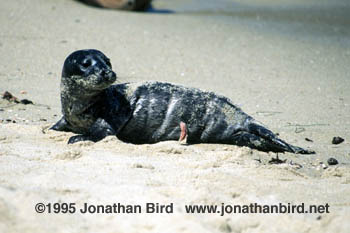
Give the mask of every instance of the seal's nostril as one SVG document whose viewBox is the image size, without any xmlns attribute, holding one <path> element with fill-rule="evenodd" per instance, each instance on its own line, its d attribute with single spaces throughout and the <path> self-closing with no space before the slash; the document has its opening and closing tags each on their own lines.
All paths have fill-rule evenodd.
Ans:
<svg viewBox="0 0 350 233">
<path fill-rule="evenodd" d="M 113 77 L 113 72 L 112 71 L 108 69 L 109 70 L 105 70 L 105 76 L 111 77 L 112 75 Z"/>
<path fill-rule="evenodd" d="M 111 78 L 114 76 L 114 72 L 108 69 L 104 70 L 102 70 L 100 74 L 101 76 L 102 77 L 110 79 Z"/>
</svg>

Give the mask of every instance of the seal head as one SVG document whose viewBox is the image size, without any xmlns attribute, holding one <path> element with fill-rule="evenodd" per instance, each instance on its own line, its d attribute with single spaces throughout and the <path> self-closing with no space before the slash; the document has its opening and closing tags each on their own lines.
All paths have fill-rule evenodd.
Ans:
<svg viewBox="0 0 350 233">
<path fill-rule="evenodd" d="M 112 71 L 112 67 L 109 58 L 105 56 L 102 52 L 92 49 L 87 50 L 78 50 L 69 55 L 65 60 L 62 72 L 61 87 L 61 96 L 62 112 L 64 116 L 61 121 L 62 124 L 55 124 L 54 128 L 67 131 L 72 131 L 78 133 L 86 133 L 91 124 L 96 120 L 94 111 L 90 113 L 85 112 L 100 99 L 100 96 L 104 89 L 108 88 L 117 78 L 116 74 Z"/>
<path fill-rule="evenodd" d="M 106 88 L 116 80 L 116 74 L 112 71 L 112 67 L 109 59 L 101 52 L 97 50 L 89 49 L 91 50 L 79 50 L 74 52 L 67 57 L 64 63 L 62 74 L 62 80 L 63 88 L 70 90 L 77 88 L 81 91 L 81 90 L 89 92 L 99 91 Z"/>
</svg>

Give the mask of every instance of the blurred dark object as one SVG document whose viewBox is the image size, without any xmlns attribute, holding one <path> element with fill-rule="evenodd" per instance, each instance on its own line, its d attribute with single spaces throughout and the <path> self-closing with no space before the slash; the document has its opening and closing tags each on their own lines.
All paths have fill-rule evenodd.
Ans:
<svg viewBox="0 0 350 233">
<path fill-rule="evenodd" d="M 30 100 L 26 99 L 22 99 L 21 101 L 20 99 L 20 103 L 25 104 L 23 105 L 32 104 L 34 103 Z"/>
<path fill-rule="evenodd" d="M 20 103 L 20 102 L 17 97 L 13 96 L 10 92 L 6 91 L 5 91 L 3 95 L 3 99 L 7 100 L 11 102 Z"/>
<path fill-rule="evenodd" d="M 343 138 L 339 137 L 334 137 L 332 140 L 332 144 L 339 144 L 343 142 L 345 140 Z"/>
<path fill-rule="evenodd" d="M 313 142 L 313 140 L 308 138 L 305 138 L 306 141 Z"/>
<path fill-rule="evenodd" d="M 270 164 L 277 164 L 286 163 L 287 159 L 283 160 L 279 159 L 278 154 L 277 154 L 276 158 L 271 158 L 271 160 L 267 162 Z"/>
<path fill-rule="evenodd" d="M 99 7 L 114 9 L 126 10 L 133 11 L 143 11 L 148 9 L 152 0 L 77 0 L 87 4 Z"/>
<path fill-rule="evenodd" d="M 328 162 L 329 165 L 337 165 L 338 163 L 338 161 L 334 158 L 329 158 L 327 162 Z"/>
<path fill-rule="evenodd" d="M 17 103 L 21 103 L 26 105 L 29 104 L 33 104 L 33 102 L 31 100 L 25 99 L 20 100 L 16 97 L 11 94 L 10 92 L 6 91 L 5 90 L 4 94 L 2 94 L 3 97 L 2 98 L 11 102 Z"/>
</svg>

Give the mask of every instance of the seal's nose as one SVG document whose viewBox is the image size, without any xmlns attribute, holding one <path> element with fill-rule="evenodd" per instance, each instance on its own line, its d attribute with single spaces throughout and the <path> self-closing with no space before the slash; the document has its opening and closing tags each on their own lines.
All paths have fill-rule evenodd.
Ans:
<svg viewBox="0 0 350 233">
<path fill-rule="evenodd" d="M 101 73 L 102 76 L 104 77 L 108 77 L 110 75 L 111 71 L 109 70 L 103 69 Z"/>
<path fill-rule="evenodd" d="M 108 78 L 112 76 L 113 76 L 113 73 L 115 75 L 113 71 L 109 69 L 104 69 L 103 71 L 102 69 L 101 76 Z"/>
<path fill-rule="evenodd" d="M 104 78 L 104 77 L 108 78 L 109 77 L 114 73 L 111 69 L 107 68 L 94 67 L 94 71 L 93 69 L 94 74 L 95 74 Z"/>
<path fill-rule="evenodd" d="M 107 70 L 103 70 L 101 74 L 104 78 L 109 80 L 110 81 L 114 82 L 117 78 L 115 72 L 111 71 L 113 70 L 108 69 Z"/>
</svg>

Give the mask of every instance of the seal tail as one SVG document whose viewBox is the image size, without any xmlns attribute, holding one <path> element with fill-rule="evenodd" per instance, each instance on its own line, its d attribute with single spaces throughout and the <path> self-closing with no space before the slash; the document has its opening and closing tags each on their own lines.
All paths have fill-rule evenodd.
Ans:
<svg viewBox="0 0 350 233">
<path fill-rule="evenodd" d="M 248 136 L 249 142 L 253 144 L 253 148 L 254 147 L 259 150 L 267 151 L 280 152 L 289 152 L 297 154 L 315 154 L 315 152 L 310 150 L 303 149 L 303 148 L 291 145 L 280 139 L 273 133 L 269 130 L 262 126 L 255 123 L 249 123 L 248 128 L 248 133 L 252 136 Z"/>
</svg>

